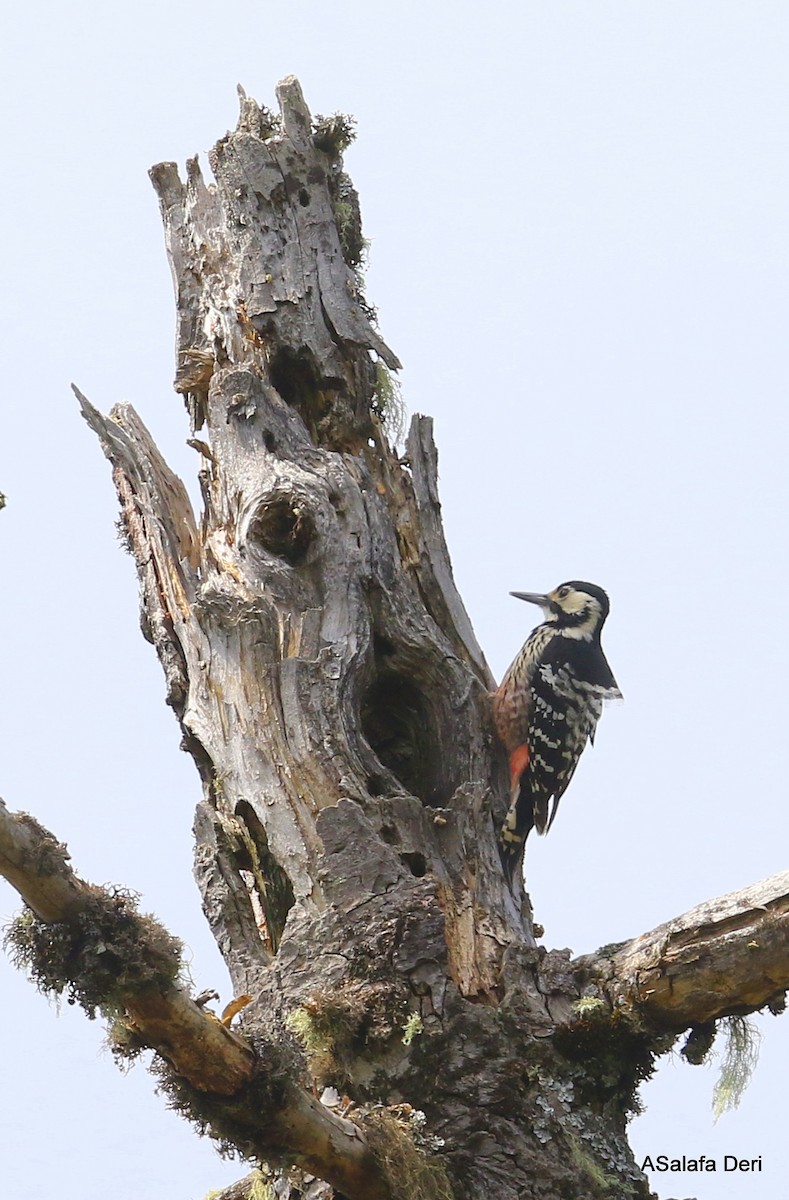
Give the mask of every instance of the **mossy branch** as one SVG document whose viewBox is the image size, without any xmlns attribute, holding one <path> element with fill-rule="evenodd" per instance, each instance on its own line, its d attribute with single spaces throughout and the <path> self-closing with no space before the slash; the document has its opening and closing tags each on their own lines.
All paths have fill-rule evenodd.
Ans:
<svg viewBox="0 0 789 1200">
<path fill-rule="evenodd" d="M 143 1045 L 157 1051 L 162 1088 L 178 1101 L 177 1107 L 211 1133 L 250 1155 L 298 1164 L 332 1184 L 353 1200 L 389 1200 L 391 1192 L 383 1169 L 358 1126 L 333 1114 L 288 1077 L 289 1059 L 271 1043 L 255 1048 L 190 998 L 181 980 L 180 944 L 152 918 L 139 914 L 131 892 L 90 886 L 73 873 L 65 846 L 27 813 L 13 814 L 0 800 L 0 873 L 16 888 L 29 909 L 10 926 L 6 940 L 14 960 L 46 994 L 66 994 L 93 1016 L 97 1011 L 127 1027 L 137 1051 Z"/>
</svg>

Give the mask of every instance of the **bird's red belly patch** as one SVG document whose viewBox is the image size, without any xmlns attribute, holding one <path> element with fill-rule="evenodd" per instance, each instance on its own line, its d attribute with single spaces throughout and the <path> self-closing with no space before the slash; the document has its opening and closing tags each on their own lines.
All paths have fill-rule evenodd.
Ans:
<svg viewBox="0 0 789 1200">
<path fill-rule="evenodd" d="M 523 744 L 515 749 L 510 755 L 510 765 L 511 783 L 513 787 L 518 782 L 529 763 L 529 749 L 527 745 Z"/>
</svg>

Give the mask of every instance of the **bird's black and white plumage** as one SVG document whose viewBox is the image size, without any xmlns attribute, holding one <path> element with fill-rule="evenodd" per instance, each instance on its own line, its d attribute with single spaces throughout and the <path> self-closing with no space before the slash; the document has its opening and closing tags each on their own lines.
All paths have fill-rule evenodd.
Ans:
<svg viewBox="0 0 789 1200">
<path fill-rule="evenodd" d="M 545 620 L 532 632 L 512 664 L 493 698 L 494 716 L 498 733 L 509 754 L 512 791 L 510 807 L 501 832 L 502 857 L 508 876 L 512 878 L 529 832 L 534 827 L 540 835 L 547 832 L 556 816 L 558 804 L 571 779 L 587 740 L 592 740 L 605 700 L 622 697 L 601 646 L 601 630 L 609 612 L 608 594 L 594 584 L 572 580 L 545 594 L 512 592 L 515 597 L 541 606 Z"/>
</svg>

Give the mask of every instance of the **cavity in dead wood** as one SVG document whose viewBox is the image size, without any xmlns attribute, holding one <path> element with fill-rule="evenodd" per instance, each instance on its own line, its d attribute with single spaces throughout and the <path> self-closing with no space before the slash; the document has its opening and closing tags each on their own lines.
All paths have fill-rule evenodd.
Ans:
<svg viewBox="0 0 789 1200">
<path fill-rule="evenodd" d="M 241 836 L 235 847 L 235 858 L 239 871 L 246 872 L 259 900 L 265 922 L 265 928 L 261 932 L 267 949 L 272 954 L 276 953 L 288 915 L 295 902 L 294 892 L 290 880 L 271 852 L 265 831 L 252 806 L 244 800 L 239 800 L 235 807 L 235 812 L 240 824 Z"/>
<path fill-rule="evenodd" d="M 279 347 L 272 356 L 269 367 L 272 382 L 282 399 L 301 414 L 308 427 L 314 425 L 326 415 L 328 405 L 325 393 L 321 386 L 321 378 L 312 355 L 306 347 L 298 351 L 286 345 Z"/>
<path fill-rule="evenodd" d="M 434 665 L 412 648 L 396 644 L 382 633 L 375 633 L 373 639 L 373 659 L 370 679 L 363 693 L 360 708 L 361 723 L 364 736 L 378 759 L 409 793 L 431 807 L 442 807 L 450 798 L 456 787 L 450 773 L 454 766 L 454 759 L 444 753 L 443 744 L 450 721 L 442 706 L 444 698 L 436 688 L 437 680 L 433 678 Z M 384 776 L 372 772 L 368 781 L 368 791 L 372 796 L 385 794 L 391 787 Z"/>
<path fill-rule="evenodd" d="M 418 797 L 426 804 L 439 804 L 437 775 L 433 753 L 435 741 L 431 736 L 430 710 L 419 688 L 407 677 L 393 670 L 382 667 L 366 693 L 361 708 L 361 718 L 364 735 L 381 763 L 396 777 L 406 791 Z"/>
<path fill-rule="evenodd" d="M 363 399 L 357 406 L 348 394 L 348 384 L 341 378 L 324 376 L 318 371 L 313 354 L 306 346 L 295 351 L 290 345 L 280 345 L 271 355 L 269 370 L 272 383 L 283 400 L 299 413 L 315 444 L 336 450 L 357 453 L 373 431 L 369 410 L 376 382 L 375 366 L 369 357 L 361 356 L 353 364 L 354 375 L 353 387 Z M 260 333 L 275 334 L 273 327 Z"/>
<path fill-rule="evenodd" d="M 249 526 L 249 536 L 252 541 L 269 553 L 288 562 L 292 566 L 298 566 L 306 557 L 315 535 L 314 521 L 307 508 L 298 500 L 286 495 L 273 495 L 261 503 Z"/>
</svg>

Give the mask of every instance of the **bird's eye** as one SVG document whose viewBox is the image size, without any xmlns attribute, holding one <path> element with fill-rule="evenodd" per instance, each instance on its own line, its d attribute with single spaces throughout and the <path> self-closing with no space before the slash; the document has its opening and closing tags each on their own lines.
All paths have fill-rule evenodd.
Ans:
<svg viewBox="0 0 789 1200">
<path fill-rule="evenodd" d="M 571 589 L 566 586 L 562 586 L 559 590 L 557 594 L 559 599 L 565 599 L 569 594 Z"/>
</svg>

